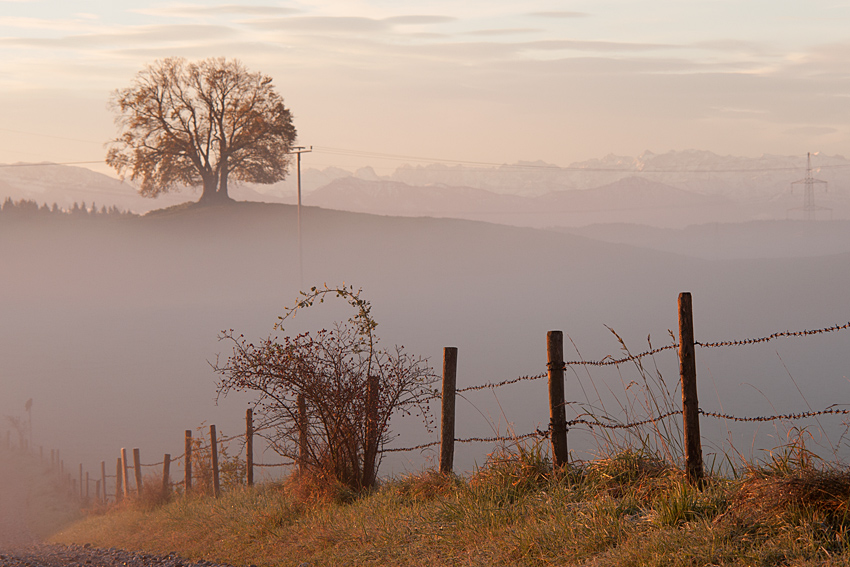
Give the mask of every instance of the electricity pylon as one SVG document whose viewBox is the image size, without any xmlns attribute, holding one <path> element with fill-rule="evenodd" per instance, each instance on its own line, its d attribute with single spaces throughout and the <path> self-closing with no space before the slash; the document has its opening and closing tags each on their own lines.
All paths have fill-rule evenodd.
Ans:
<svg viewBox="0 0 850 567">
<path fill-rule="evenodd" d="M 815 184 L 823 184 L 826 190 L 827 182 L 813 177 L 811 162 L 811 153 L 807 153 L 807 163 L 806 178 L 792 182 L 792 186 L 802 184 L 804 187 L 804 199 L 802 208 L 793 208 L 788 210 L 803 210 L 805 220 L 816 220 L 816 211 L 821 210 L 827 210 L 831 211 L 831 209 L 824 207 L 815 206 L 814 188 Z"/>
</svg>

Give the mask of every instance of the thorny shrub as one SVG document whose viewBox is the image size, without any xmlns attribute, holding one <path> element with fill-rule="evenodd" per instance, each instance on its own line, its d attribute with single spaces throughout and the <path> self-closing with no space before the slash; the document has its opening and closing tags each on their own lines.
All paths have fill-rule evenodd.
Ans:
<svg viewBox="0 0 850 567">
<path fill-rule="evenodd" d="M 255 425 L 258 432 L 270 441 L 275 451 L 297 463 L 317 477 L 339 482 L 355 491 L 374 486 L 380 459 L 380 449 L 390 438 L 390 418 L 397 413 L 420 413 L 428 427 L 430 423 L 427 403 L 435 377 L 426 360 L 406 353 L 403 348 L 381 349 L 374 334 L 375 323 L 370 314 L 370 305 L 351 288 L 312 288 L 280 321 L 300 310 L 323 300 L 326 294 L 334 294 L 347 300 L 359 312 L 356 316 L 327 330 L 279 339 L 273 336 L 254 344 L 231 330 L 223 332 L 220 338 L 233 344 L 233 352 L 224 365 L 213 365 L 222 377 L 218 385 L 219 396 L 225 396 L 232 391 L 256 392 L 259 396 L 255 403 Z"/>
</svg>

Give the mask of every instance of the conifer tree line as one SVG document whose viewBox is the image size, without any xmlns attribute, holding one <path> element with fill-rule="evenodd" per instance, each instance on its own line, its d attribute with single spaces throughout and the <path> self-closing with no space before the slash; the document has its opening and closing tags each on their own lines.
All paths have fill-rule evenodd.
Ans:
<svg viewBox="0 0 850 567">
<path fill-rule="evenodd" d="M 14 201 L 11 197 L 7 197 L 0 207 L 0 215 L 7 217 L 27 217 L 55 215 L 65 215 L 77 217 L 89 217 L 114 218 L 136 216 L 132 211 L 123 210 L 114 205 L 108 207 L 104 205 L 98 207 L 93 201 L 90 207 L 84 202 L 80 203 L 74 202 L 72 206 L 67 208 L 60 207 L 54 202 L 51 206 L 44 202 L 41 206 L 34 200 L 24 199 Z"/>
</svg>

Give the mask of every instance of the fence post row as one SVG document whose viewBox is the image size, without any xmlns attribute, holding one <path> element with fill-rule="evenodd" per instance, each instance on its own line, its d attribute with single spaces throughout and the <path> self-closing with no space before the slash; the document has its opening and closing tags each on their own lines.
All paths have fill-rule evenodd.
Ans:
<svg viewBox="0 0 850 567">
<path fill-rule="evenodd" d="M 121 475 L 123 480 L 124 496 L 129 498 L 130 492 L 128 470 L 128 466 L 127 453 L 126 448 L 121 448 Z"/>
<path fill-rule="evenodd" d="M 170 491 L 170 471 L 171 455 L 167 453 L 164 454 L 163 463 L 162 486 L 162 493 L 164 497 L 169 495 Z"/>
<path fill-rule="evenodd" d="M 678 301 L 679 315 L 679 346 L 680 374 L 682 386 L 682 396 L 686 469 L 688 480 L 692 483 L 701 484 L 703 479 L 703 464 L 699 423 L 699 408 L 697 392 L 692 303 L 692 298 L 689 292 L 679 293 Z"/>
<path fill-rule="evenodd" d="M 211 462 L 213 481 L 213 489 L 214 497 L 217 498 L 220 496 L 220 484 L 218 462 L 218 451 L 217 442 L 216 425 L 210 425 L 211 456 Z"/>
<path fill-rule="evenodd" d="M 564 381 L 565 369 L 563 355 L 563 331 L 548 331 L 547 336 L 547 347 L 549 387 L 550 417 L 550 429 L 553 459 L 554 466 L 559 467 L 566 465 L 568 461 L 567 430 L 564 394 Z"/>
<path fill-rule="evenodd" d="M 192 487 L 192 430 L 185 430 L 184 447 L 184 490 L 187 495 L 190 492 Z"/>
<path fill-rule="evenodd" d="M 116 489 L 115 498 L 116 502 L 120 502 L 123 496 L 123 487 L 122 460 L 119 456 L 116 463 Z"/>
<path fill-rule="evenodd" d="M 457 359 L 458 351 L 457 347 L 444 347 L 442 395 L 441 404 L 441 431 L 440 454 L 440 473 L 449 474 L 453 472 L 454 441 L 455 437 L 456 407 L 456 389 Z"/>
<path fill-rule="evenodd" d="M 143 483 L 141 467 L 140 450 L 139 448 L 133 448 L 133 455 L 134 469 L 137 492 L 138 496 L 142 497 Z"/>
<path fill-rule="evenodd" d="M 367 380 L 366 419 L 366 431 L 364 453 L 362 485 L 367 488 L 374 487 L 376 474 L 375 467 L 377 461 L 378 439 L 378 410 L 380 391 L 380 386 L 379 377 L 375 376 L 369 376 Z"/>
<path fill-rule="evenodd" d="M 253 420 L 252 409 L 248 408 L 246 411 L 246 481 L 248 486 L 253 486 L 254 481 L 253 474 Z"/>
<path fill-rule="evenodd" d="M 106 483 L 106 470 L 105 461 L 101 461 L 101 472 L 102 500 L 105 504 L 107 502 Z"/>
<path fill-rule="evenodd" d="M 297 399 L 299 438 L 299 473 L 303 474 L 306 473 L 306 467 L 308 455 L 307 438 L 307 430 L 308 426 L 307 422 L 306 401 L 303 394 L 298 394 Z"/>
</svg>

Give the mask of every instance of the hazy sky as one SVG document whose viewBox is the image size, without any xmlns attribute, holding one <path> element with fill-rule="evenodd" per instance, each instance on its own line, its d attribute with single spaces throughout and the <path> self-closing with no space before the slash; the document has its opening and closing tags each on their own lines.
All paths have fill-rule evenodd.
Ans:
<svg viewBox="0 0 850 567">
<path fill-rule="evenodd" d="M 73 0 L 0 0 L 0 162 L 102 160 L 106 141 L 117 134 L 107 104 L 111 90 L 125 86 L 144 65 L 164 56 L 240 58 L 250 69 L 269 73 L 294 114 L 300 143 L 345 151 L 318 151 L 307 158 L 310 166 L 372 164 L 376 169 L 397 167 L 401 161 L 340 154 L 362 152 L 489 162 L 543 159 L 560 165 L 612 153 L 631 155 L 694 148 L 735 155 L 829 153 L 850 154 L 850 1 L 723 0 L 449 1 L 316 0 L 242 3 Z"/>
</svg>

